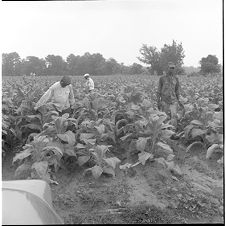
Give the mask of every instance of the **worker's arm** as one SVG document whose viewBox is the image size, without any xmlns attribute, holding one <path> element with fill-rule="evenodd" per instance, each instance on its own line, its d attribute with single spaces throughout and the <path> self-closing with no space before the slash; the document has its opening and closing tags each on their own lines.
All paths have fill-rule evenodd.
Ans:
<svg viewBox="0 0 226 226">
<path fill-rule="evenodd" d="M 176 81 L 175 92 L 176 96 L 178 101 L 179 101 L 179 91 L 180 85 L 179 84 L 179 80 L 180 79 L 176 78 L 177 82 Z"/>
<path fill-rule="evenodd" d="M 87 89 L 90 90 L 91 86 L 91 81 L 89 79 L 87 82 Z"/>
<path fill-rule="evenodd" d="M 69 100 L 70 106 L 73 106 L 75 103 L 74 93 L 73 90 L 72 85 L 69 85 L 70 92 L 69 95 Z"/>
<path fill-rule="evenodd" d="M 157 91 L 157 102 L 160 102 L 161 98 L 162 82 L 162 77 L 160 77 Z"/>
<path fill-rule="evenodd" d="M 177 82 L 175 88 L 175 92 L 178 103 L 181 108 L 184 108 L 183 104 L 182 104 L 179 99 L 180 93 L 179 95 L 180 91 L 180 87 L 179 80 L 177 77 Z"/>
<path fill-rule="evenodd" d="M 36 110 L 43 105 L 44 105 L 52 98 L 53 92 L 53 87 L 51 86 L 43 95 L 40 99 L 36 104 L 34 108 Z"/>
<path fill-rule="evenodd" d="M 161 94 L 163 82 L 162 81 L 162 77 L 160 77 L 157 91 L 157 104 L 159 111 L 161 107 Z"/>
</svg>

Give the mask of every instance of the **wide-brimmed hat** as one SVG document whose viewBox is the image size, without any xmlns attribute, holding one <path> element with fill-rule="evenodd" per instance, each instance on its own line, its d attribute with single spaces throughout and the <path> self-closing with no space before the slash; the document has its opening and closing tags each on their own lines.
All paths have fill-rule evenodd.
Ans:
<svg viewBox="0 0 226 226">
<path fill-rule="evenodd" d="M 84 76 L 85 78 L 90 76 L 88 73 L 86 74 L 84 74 Z"/>
</svg>

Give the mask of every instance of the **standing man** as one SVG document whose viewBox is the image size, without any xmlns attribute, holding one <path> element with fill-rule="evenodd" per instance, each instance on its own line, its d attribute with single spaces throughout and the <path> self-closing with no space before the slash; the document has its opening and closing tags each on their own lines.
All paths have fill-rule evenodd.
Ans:
<svg viewBox="0 0 226 226">
<path fill-rule="evenodd" d="M 71 83 L 71 77 L 69 76 L 64 76 L 61 80 L 55 83 L 47 90 L 36 104 L 34 108 L 36 110 L 40 107 L 44 105 L 48 102 L 50 101 L 54 107 L 60 114 L 61 115 L 67 113 L 71 113 L 71 109 L 72 109 L 75 102 L 74 95 Z"/>
<path fill-rule="evenodd" d="M 177 77 L 175 75 L 175 66 L 172 62 L 168 62 L 168 70 L 164 76 L 160 77 L 159 82 L 157 94 L 157 99 L 158 109 L 165 112 L 171 119 L 171 124 L 175 126 L 176 128 L 177 124 L 177 114 L 178 104 L 182 105 L 181 104 L 179 100 L 179 81 Z"/>
<path fill-rule="evenodd" d="M 86 80 L 85 86 L 86 92 L 91 93 L 92 93 L 92 92 L 94 89 L 94 83 L 92 79 L 92 77 L 91 79 L 89 74 L 85 74 L 84 77 L 87 81 Z"/>
</svg>

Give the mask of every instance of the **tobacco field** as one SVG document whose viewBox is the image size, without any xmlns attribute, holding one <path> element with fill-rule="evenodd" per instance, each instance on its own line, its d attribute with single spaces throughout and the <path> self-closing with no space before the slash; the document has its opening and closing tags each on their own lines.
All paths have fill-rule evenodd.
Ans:
<svg viewBox="0 0 226 226">
<path fill-rule="evenodd" d="M 223 76 L 205 77 L 195 77 L 179 76 L 181 101 L 185 110 L 183 114 L 179 111 L 178 116 L 177 140 L 170 137 L 175 133 L 167 118 L 166 114 L 157 110 L 156 94 L 159 77 L 142 75 L 132 76 L 118 75 L 114 76 L 93 76 L 95 87 L 95 94 L 87 95 L 83 90 L 84 79 L 80 76 L 71 77 L 76 103 L 72 115 L 66 114 L 61 116 L 48 104 L 40 109 L 41 115 L 34 110 L 35 104 L 46 90 L 56 81 L 62 78 L 53 76 L 43 77 L 2 77 L 2 180 L 27 179 L 43 179 L 50 184 L 52 191 L 54 208 L 66 224 L 87 223 L 201 223 L 224 223 L 224 198 L 223 194 L 224 178 L 224 159 L 223 88 Z"/>
</svg>

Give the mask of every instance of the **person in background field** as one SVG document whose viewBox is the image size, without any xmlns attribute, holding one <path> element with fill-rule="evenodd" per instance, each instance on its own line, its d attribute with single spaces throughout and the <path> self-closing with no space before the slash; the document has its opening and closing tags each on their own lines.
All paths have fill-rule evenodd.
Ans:
<svg viewBox="0 0 226 226">
<path fill-rule="evenodd" d="M 67 113 L 71 113 L 71 111 L 73 108 L 75 102 L 74 95 L 71 83 L 71 77 L 69 76 L 64 76 L 61 80 L 55 83 L 47 90 L 36 104 L 34 108 L 36 110 L 40 107 L 44 105 L 48 102 L 50 101 L 54 107 L 60 114 L 61 115 Z"/>
<path fill-rule="evenodd" d="M 175 75 L 175 66 L 172 62 L 168 62 L 168 70 L 164 76 L 160 77 L 158 86 L 157 95 L 157 99 L 158 109 L 165 112 L 171 119 L 171 123 L 176 129 L 177 125 L 177 117 L 178 103 L 181 107 L 181 104 L 179 100 L 179 81 L 177 77 Z"/>
<path fill-rule="evenodd" d="M 94 89 L 94 83 L 92 79 L 92 77 L 91 79 L 89 74 L 85 74 L 84 77 L 87 81 L 86 81 L 85 85 L 85 89 L 87 93 L 92 93 L 92 92 Z"/>
</svg>

